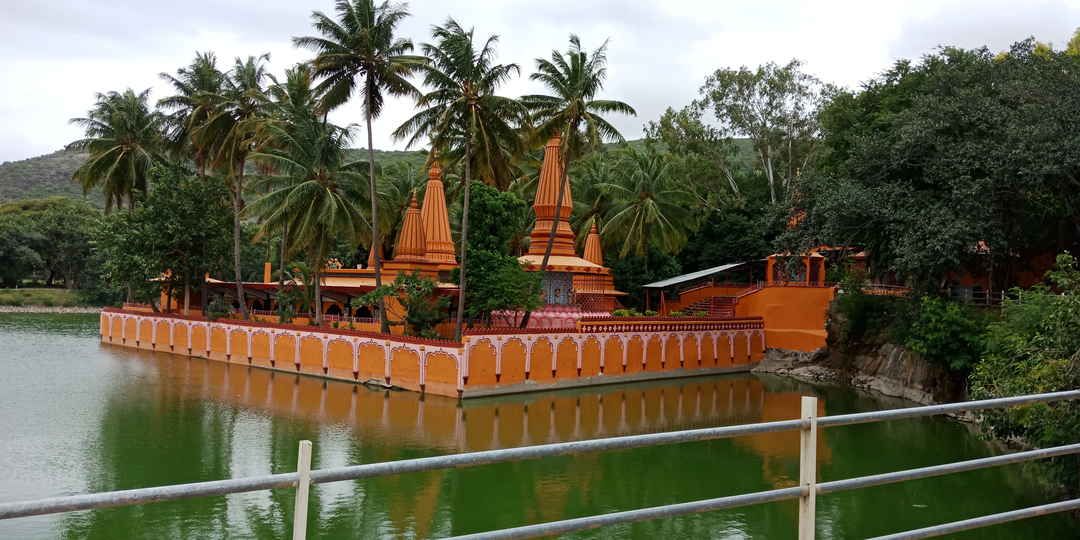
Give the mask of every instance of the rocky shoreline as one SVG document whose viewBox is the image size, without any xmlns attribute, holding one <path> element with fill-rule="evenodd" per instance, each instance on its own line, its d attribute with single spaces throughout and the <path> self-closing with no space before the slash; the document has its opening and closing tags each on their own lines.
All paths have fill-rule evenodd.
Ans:
<svg viewBox="0 0 1080 540">
<path fill-rule="evenodd" d="M 20 306 L 0 305 L 0 313 L 99 313 L 102 308 L 89 306 Z"/>
<path fill-rule="evenodd" d="M 943 368 L 926 360 L 919 355 L 894 344 L 886 343 L 859 351 L 842 354 L 823 349 L 809 353 L 776 349 L 767 350 L 764 358 L 752 371 L 758 373 L 770 373 L 785 376 L 812 383 L 828 382 L 841 384 L 923 404 L 929 404 L 965 400 L 967 392 L 962 382 Z"/>
</svg>

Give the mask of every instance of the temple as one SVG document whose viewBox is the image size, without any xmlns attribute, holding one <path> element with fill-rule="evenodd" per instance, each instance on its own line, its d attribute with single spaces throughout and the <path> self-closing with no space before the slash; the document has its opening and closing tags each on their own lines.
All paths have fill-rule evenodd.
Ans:
<svg viewBox="0 0 1080 540">
<path fill-rule="evenodd" d="M 542 282 L 544 306 L 530 315 L 529 328 L 571 327 L 583 317 L 608 316 L 617 306 L 617 298 L 625 294 L 615 289 L 611 272 L 604 264 L 599 232 L 594 222 L 586 238 L 583 257 L 578 256 L 575 248 L 576 236 L 570 225 L 573 205 L 570 181 L 562 169 L 561 140 L 555 137 L 546 142 L 543 161 L 533 207 L 536 218 L 530 237 L 529 251 L 518 259 L 529 271 L 544 271 Z M 547 266 L 542 266 L 549 240 L 552 244 Z M 558 200 L 560 182 L 564 183 L 563 201 Z"/>
</svg>

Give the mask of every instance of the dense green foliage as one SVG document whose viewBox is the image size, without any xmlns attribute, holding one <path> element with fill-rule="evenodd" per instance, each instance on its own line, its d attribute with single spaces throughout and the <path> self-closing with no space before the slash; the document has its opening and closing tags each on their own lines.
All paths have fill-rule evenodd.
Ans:
<svg viewBox="0 0 1080 540">
<path fill-rule="evenodd" d="M 469 281 L 468 301 L 465 307 L 465 315 L 469 321 L 489 322 L 493 311 L 516 311 L 536 309 L 540 304 L 540 274 L 525 271 L 510 249 L 516 229 L 515 220 L 522 220 L 526 214 L 527 204 L 513 192 L 502 192 L 476 181 L 472 187 L 472 201 L 469 221 L 474 230 L 469 237 L 469 256 L 466 262 L 466 272 L 478 278 Z"/>
<path fill-rule="evenodd" d="M 1014 45 L 1008 54 L 995 56 L 988 50 L 941 49 L 918 62 L 902 61 L 855 93 L 840 93 L 821 111 L 822 149 L 811 173 L 799 182 L 797 205 L 807 213 L 801 227 L 787 238 L 793 249 L 819 244 L 858 245 L 868 248 L 875 272 L 895 272 L 916 284 L 936 291 L 949 271 L 966 266 L 991 272 L 1000 283 L 1007 283 L 1011 267 L 1037 254 L 1067 249 L 1077 236 L 1072 225 L 1079 199 L 1080 158 L 1074 150 L 1080 143 L 1080 56 L 1050 51 L 1038 53 L 1033 39 Z"/>
<path fill-rule="evenodd" d="M 1080 387 L 1080 273 L 1075 257 L 1063 255 L 1058 258 L 1058 268 L 1049 275 L 1053 289 L 1041 286 L 1024 292 L 1021 301 L 1006 304 L 1000 321 L 991 324 L 986 334 L 986 352 L 971 377 L 971 394 L 975 399 L 1075 389 Z M 1075 443 L 1080 429 L 1080 407 L 1074 400 L 1059 403 L 1034 405 L 986 413 L 986 422 L 996 436 L 1007 438 L 1019 437 L 1039 448 Z M 1076 459 L 1055 459 L 1052 465 L 1057 477 L 1073 490 L 1079 489 Z"/>
<path fill-rule="evenodd" d="M 903 343 L 910 349 L 935 362 L 939 363 L 956 372 L 967 372 L 976 364 L 982 352 L 984 323 L 985 318 L 971 308 L 935 297 L 922 297 L 917 306 L 914 317 L 910 321 Z"/>
<path fill-rule="evenodd" d="M 114 298 L 123 294 L 132 299 L 156 304 L 162 286 L 179 291 L 187 287 L 201 284 L 205 273 L 219 273 L 229 266 L 231 219 L 228 204 L 229 194 L 224 184 L 176 168 L 160 167 L 152 171 L 150 177 L 156 184 L 142 205 L 132 211 L 114 213 L 106 217 L 95 238 L 95 247 L 100 263 L 99 288 L 105 291 L 100 295 L 108 298 L 110 290 Z"/>
<path fill-rule="evenodd" d="M 0 279 L 6 287 L 18 286 L 23 280 L 35 278 L 47 287 L 58 283 L 68 288 L 74 288 L 84 284 L 87 267 L 91 257 L 90 237 L 97 228 L 102 212 L 83 201 L 61 197 L 43 199 L 32 199 L 0 205 Z"/>
</svg>

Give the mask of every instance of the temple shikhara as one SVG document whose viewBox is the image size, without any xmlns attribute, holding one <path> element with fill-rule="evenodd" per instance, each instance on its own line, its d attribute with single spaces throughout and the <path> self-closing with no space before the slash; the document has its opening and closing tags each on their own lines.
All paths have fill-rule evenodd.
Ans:
<svg viewBox="0 0 1080 540">
<path fill-rule="evenodd" d="M 284 321 L 274 304 L 280 286 L 267 262 L 262 282 L 243 284 L 252 316 L 246 319 L 226 317 L 210 320 L 199 309 L 182 315 L 164 292 L 160 310 L 138 304 L 103 311 L 100 333 L 104 342 L 366 384 L 461 398 L 615 382 L 746 371 L 759 361 L 767 347 L 811 351 L 825 345 L 825 314 L 836 288 L 825 282 L 825 248 L 801 255 L 778 254 L 765 259 L 716 267 L 646 285 L 645 297 L 657 311 L 634 317 L 612 317 L 626 293 L 615 289 L 612 271 L 605 265 L 600 231 L 593 222 L 580 245 L 571 224 L 573 201 L 570 179 L 561 169 L 560 140 L 552 137 L 546 144 L 533 207 L 535 218 L 527 252 L 517 259 L 527 271 L 541 272 L 541 305 L 527 317 L 521 312 L 494 312 L 488 325 L 467 327 L 460 341 L 454 339 L 452 304 L 434 339 L 403 335 L 404 306 L 392 298 L 387 301 L 386 318 L 395 324 L 384 334 L 368 309 L 355 300 L 376 288 L 375 251 L 369 252 L 367 264 L 348 269 L 329 263 L 320 276 L 321 296 L 316 302 L 324 323 L 316 327 L 305 313 Z M 457 302 L 460 290 L 451 276 L 461 261 L 452 235 L 441 166 L 432 159 L 423 196 L 411 195 L 391 252 L 383 258 L 381 281 L 388 284 L 401 274 L 417 274 L 435 282 L 435 294 Z M 209 293 L 231 298 L 236 283 L 206 278 Z M 484 280 L 484 275 L 470 275 L 469 280 Z M 285 286 L 302 284 L 290 279 Z"/>
</svg>

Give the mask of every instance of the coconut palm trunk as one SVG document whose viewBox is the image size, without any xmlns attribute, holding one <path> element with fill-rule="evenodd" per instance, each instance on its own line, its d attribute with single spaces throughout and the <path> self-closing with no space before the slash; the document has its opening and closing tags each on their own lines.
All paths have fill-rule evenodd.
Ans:
<svg viewBox="0 0 1080 540">
<path fill-rule="evenodd" d="M 375 162 L 373 144 L 371 104 L 370 91 L 366 101 L 366 109 L 365 113 L 367 128 L 368 159 L 369 171 L 369 194 L 371 202 L 371 217 L 372 237 L 371 246 L 374 261 L 375 289 L 381 289 L 382 283 L 382 260 L 380 247 L 378 212 L 378 200 L 375 173 Z M 385 333 L 389 332 L 389 322 L 385 315 L 385 302 L 381 296 L 376 305 L 377 315 L 380 326 L 380 332 Z"/>
<path fill-rule="evenodd" d="M 461 247 L 458 300 L 456 316 L 455 339 L 461 342 L 463 333 L 463 322 L 466 293 L 466 266 L 468 250 L 467 246 L 468 236 L 469 210 L 471 174 L 470 162 L 471 138 L 471 128 L 470 133 L 466 138 L 464 146 L 465 151 L 463 209 L 460 243 Z"/>
<path fill-rule="evenodd" d="M 248 314 L 245 299 L 242 277 L 241 243 L 242 231 L 241 215 L 242 209 L 242 196 L 243 164 L 241 164 L 240 169 L 236 176 L 233 188 L 233 209 L 234 213 L 233 234 L 233 258 L 235 274 L 235 285 L 240 314 L 243 319 L 248 319 Z"/>
</svg>

